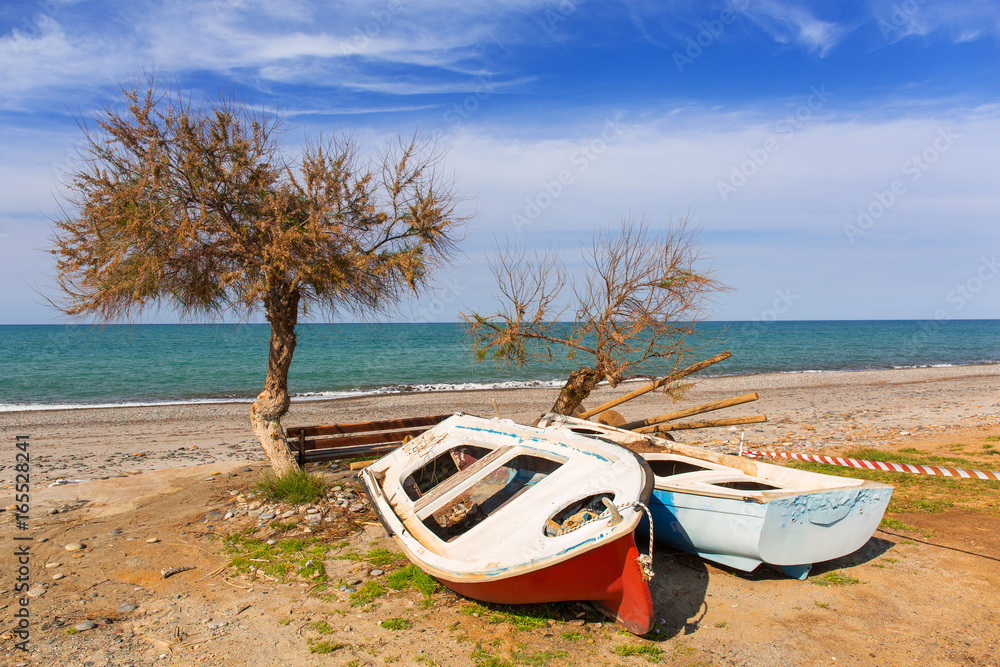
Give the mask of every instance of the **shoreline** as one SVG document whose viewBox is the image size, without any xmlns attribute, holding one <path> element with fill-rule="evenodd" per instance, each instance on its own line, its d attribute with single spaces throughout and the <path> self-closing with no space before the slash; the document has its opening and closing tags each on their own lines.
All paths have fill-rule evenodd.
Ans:
<svg viewBox="0 0 1000 667">
<path fill-rule="evenodd" d="M 678 440 L 690 444 L 737 445 L 742 432 L 748 448 L 795 448 L 808 452 L 828 452 L 851 447 L 879 447 L 904 434 L 941 429 L 980 427 L 1000 423 L 1000 365 L 818 373 L 788 373 L 692 378 L 682 397 L 676 401 L 661 392 L 651 392 L 614 408 L 631 421 L 756 391 L 760 400 L 693 419 L 767 414 L 767 423 L 684 431 L 675 434 Z M 248 403 L 213 403 L 9 412 L 0 416 L 0 433 L 7 440 L 24 434 L 31 438 L 33 470 L 45 484 L 61 479 L 96 479 L 215 462 L 261 462 L 264 454 L 248 423 Z M 494 400 L 502 417 L 528 424 L 548 410 L 557 396 L 557 388 L 521 388 L 386 394 L 338 399 L 293 402 L 281 425 L 286 427 L 351 422 L 462 412 L 487 417 L 494 417 Z M 634 389 L 633 382 L 616 387 L 600 386 L 584 404 L 592 408 Z M 0 491 L 10 488 L 13 458 L 0 458 Z"/>
<path fill-rule="evenodd" d="M 495 383 L 439 383 L 406 390 L 374 389 L 370 391 L 354 390 L 324 392 L 320 395 L 312 394 L 292 395 L 291 400 L 293 404 L 340 401 L 388 396 L 413 396 L 493 391 L 517 391 L 537 389 L 559 389 L 563 379 L 541 380 L 507 381 Z M 739 384 L 753 384 L 739 379 L 768 378 L 783 378 L 787 376 L 816 375 L 828 379 L 832 376 L 917 371 L 936 371 L 940 369 L 955 369 L 964 375 L 967 370 L 983 369 L 972 376 L 1000 375 L 1000 362 L 979 364 L 944 364 L 898 367 L 827 370 L 811 369 L 784 371 L 769 371 L 698 376 L 684 379 L 699 382 L 735 380 Z M 161 401 L 130 402 L 33 404 L 25 406 L 0 404 L 0 415 L 37 412 L 114 409 L 130 409 L 187 406 L 228 405 L 251 405 L 255 397 L 227 398 L 165 399 Z M 620 386 L 630 386 L 650 382 L 645 378 L 624 380 Z M 603 380 L 594 391 L 616 391 Z M 777 381 L 777 385 L 789 386 L 786 381 Z M 815 382 L 810 382 L 802 386 L 819 386 Z M 919 381 L 923 379 L 904 379 L 903 382 Z"/>
</svg>

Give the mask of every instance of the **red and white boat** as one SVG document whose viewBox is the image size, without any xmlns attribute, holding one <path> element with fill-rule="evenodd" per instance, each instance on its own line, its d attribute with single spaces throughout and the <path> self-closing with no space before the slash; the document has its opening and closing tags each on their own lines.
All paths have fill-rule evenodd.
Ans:
<svg viewBox="0 0 1000 667">
<path fill-rule="evenodd" d="M 447 587 L 470 598 L 492 603 L 521 604 L 582 600 L 590 602 L 634 634 L 644 634 L 652 628 L 653 608 L 648 582 L 651 570 L 636 548 L 634 533 L 642 515 L 639 505 L 650 497 L 654 477 L 641 457 L 613 443 L 580 436 L 568 430 L 532 428 L 511 421 L 456 414 L 364 469 L 361 476 L 366 493 L 388 533 L 393 536 L 408 558 Z"/>
</svg>

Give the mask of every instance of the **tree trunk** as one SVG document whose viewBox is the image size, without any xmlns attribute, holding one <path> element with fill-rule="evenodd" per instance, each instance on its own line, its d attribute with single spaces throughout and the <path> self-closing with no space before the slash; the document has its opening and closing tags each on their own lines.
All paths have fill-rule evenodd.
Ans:
<svg viewBox="0 0 1000 667">
<path fill-rule="evenodd" d="M 602 379 L 603 375 L 594 369 L 584 367 L 573 371 L 567 380 L 552 408 L 551 412 L 564 415 L 570 415 L 589 395 L 598 382 Z"/>
<path fill-rule="evenodd" d="M 287 447 L 284 431 L 279 420 L 287 412 L 290 402 L 287 385 L 288 373 L 296 343 L 295 327 L 297 323 L 299 296 L 298 290 L 280 290 L 274 289 L 265 300 L 266 315 L 271 327 L 268 367 L 264 390 L 258 395 L 249 412 L 252 429 L 260 441 L 273 471 L 280 476 L 297 468 L 297 463 Z"/>
</svg>

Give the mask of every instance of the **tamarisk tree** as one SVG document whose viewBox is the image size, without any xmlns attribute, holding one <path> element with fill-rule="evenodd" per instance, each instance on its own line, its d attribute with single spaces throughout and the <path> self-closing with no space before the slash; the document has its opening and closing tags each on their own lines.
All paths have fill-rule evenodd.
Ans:
<svg viewBox="0 0 1000 667">
<path fill-rule="evenodd" d="M 561 414 L 572 414 L 602 379 L 615 387 L 624 379 L 649 376 L 673 369 L 683 353 L 692 351 L 697 322 L 703 319 L 711 296 L 724 287 L 706 272 L 698 270 L 699 250 L 695 233 L 684 219 L 657 233 L 643 220 L 623 219 L 617 230 L 597 232 L 590 247 L 582 247 L 583 269 L 572 276 L 553 251 L 530 255 L 509 245 L 499 248 L 490 266 L 499 288 L 499 309 L 495 314 L 463 313 L 478 359 L 522 366 L 533 361 L 554 358 L 554 350 L 561 349 L 570 359 L 585 359 L 579 368 L 571 372 L 550 411 Z"/>
<path fill-rule="evenodd" d="M 406 293 L 423 288 L 432 269 L 451 254 L 461 219 L 455 215 L 456 196 L 435 170 L 441 157 L 414 141 L 398 139 L 364 157 L 353 138 L 321 139 L 290 155 L 278 140 L 286 128 L 279 116 L 224 97 L 196 104 L 149 76 L 142 83 L 123 86 L 121 107 L 110 103 L 95 112 L 92 124 L 83 123 L 82 167 L 68 178 L 68 204 L 55 224 L 52 253 L 57 257 L 57 280 L 62 295 L 56 304 L 65 314 L 104 322 L 134 319 L 152 305 L 169 305 L 183 317 L 219 317 L 233 312 L 243 318 L 263 312 L 271 329 L 265 386 L 249 410 L 251 424 L 275 472 L 282 475 L 296 465 L 286 446 L 280 420 L 289 408 L 288 375 L 296 344 L 296 326 L 302 312 L 373 314 L 393 304 Z"/>
</svg>

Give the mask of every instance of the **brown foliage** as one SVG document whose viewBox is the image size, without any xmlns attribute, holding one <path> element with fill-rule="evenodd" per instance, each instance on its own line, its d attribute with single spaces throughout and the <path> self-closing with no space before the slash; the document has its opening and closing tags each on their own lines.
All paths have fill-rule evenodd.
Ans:
<svg viewBox="0 0 1000 667">
<path fill-rule="evenodd" d="M 498 285 L 500 308 L 494 315 L 464 314 L 479 359 L 523 365 L 539 358 L 552 358 L 554 348 L 566 348 L 571 359 L 584 354 L 590 361 L 571 374 L 551 411 L 570 415 L 602 379 L 614 386 L 624 379 L 671 371 L 683 353 L 692 349 L 696 323 L 703 318 L 711 296 L 724 286 L 696 267 L 699 257 L 695 233 L 684 220 L 656 234 L 646 222 L 625 219 L 618 230 L 597 232 L 590 248 L 583 249 L 585 271 L 574 281 L 553 251 L 530 256 L 509 246 L 501 249 L 491 267 Z"/>
<path fill-rule="evenodd" d="M 355 140 L 346 137 L 312 143 L 295 156 L 289 155 L 279 141 L 284 125 L 279 117 L 227 98 L 197 105 L 150 76 L 142 83 L 123 88 L 123 108 L 109 104 L 96 112 L 93 126 L 82 123 L 84 167 L 71 176 L 68 212 L 55 222 L 54 250 L 58 283 L 65 298 L 58 306 L 65 314 L 107 321 L 133 318 L 152 305 L 171 304 L 183 316 L 217 316 L 231 310 L 243 316 L 263 310 L 272 328 L 268 376 L 256 408 L 264 421 L 275 422 L 288 409 L 287 376 L 299 313 L 307 309 L 333 314 L 340 308 L 364 314 L 394 303 L 404 292 L 420 288 L 436 263 L 450 255 L 460 219 L 454 213 L 456 197 L 435 171 L 439 159 L 415 141 L 398 140 L 367 160 L 360 157 Z"/>
</svg>

